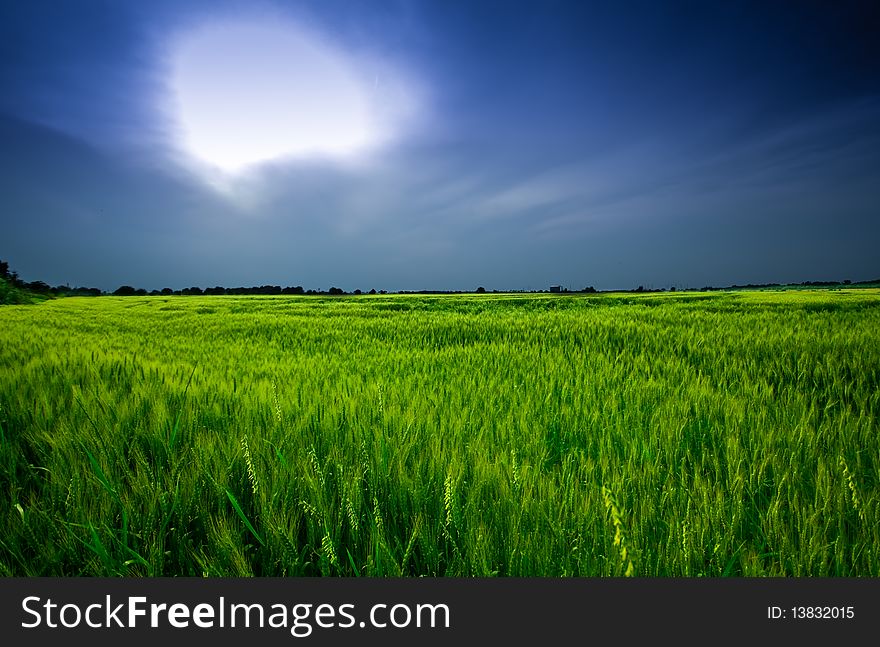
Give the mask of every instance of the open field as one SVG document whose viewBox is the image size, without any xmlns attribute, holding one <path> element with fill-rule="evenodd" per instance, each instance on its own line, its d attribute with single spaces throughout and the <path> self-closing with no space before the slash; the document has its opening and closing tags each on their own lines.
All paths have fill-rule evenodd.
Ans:
<svg viewBox="0 0 880 647">
<path fill-rule="evenodd" d="M 9 575 L 303 575 L 701 576 L 744 575 L 880 576 L 880 290 L 860 290 L 575 296 L 523 295 L 452 296 L 71 298 L 0 309 L 0 574 Z"/>
</svg>

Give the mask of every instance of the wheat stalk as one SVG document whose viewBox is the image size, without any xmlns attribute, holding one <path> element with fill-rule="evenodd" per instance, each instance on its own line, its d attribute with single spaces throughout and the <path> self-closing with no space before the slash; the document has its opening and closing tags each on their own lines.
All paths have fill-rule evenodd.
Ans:
<svg viewBox="0 0 880 647">
<path fill-rule="evenodd" d="M 621 563 L 624 568 L 624 577 L 632 577 L 634 573 L 634 569 L 633 564 L 629 556 L 629 552 L 627 547 L 623 521 L 619 508 L 610 489 L 602 485 L 602 493 L 606 508 L 610 514 L 614 530 L 614 536 L 613 545 L 618 548 Z"/>
<path fill-rule="evenodd" d="M 254 465 L 249 448 L 247 436 L 243 436 L 241 440 L 241 444 L 244 454 L 247 469 L 247 473 L 253 495 L 256 497 L 259 487 Z"/>
<path fill-rule="evenodd" d="M 864 508 L 858 493 L 854 478 L 849 470 L 844 458 L 842 456 L 839 461 L 842 468 L 843 474 L 850 492 L 852 505 L 860 520 L 864 522 L 865 518 Z"/>
</svg>

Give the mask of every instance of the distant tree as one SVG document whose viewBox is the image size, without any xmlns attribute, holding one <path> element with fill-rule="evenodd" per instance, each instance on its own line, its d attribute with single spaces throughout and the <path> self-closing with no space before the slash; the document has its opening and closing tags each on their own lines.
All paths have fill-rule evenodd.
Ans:
<svg viewBox="0 0 880 647">
<path fill-rule="evenodd" d="M 25 289 L 35 292 L 45 294 L 49 293 L 52 289 L 49 285 L 42 281 L 34 281 L 24 285 Z"/>
<path fill-rule="evenodd" d="M 203 293 L 202 288 L 195 286 L 188 288 L 184 289 L 181 291 L 183 295 L 202 295 Z"/>
<path fill-rule="evenodd" d="M 7 262 L 0 260 L 0 277 L 5 279 L 9 277 L 9 267 Z"/>
<path fill-rule="evenodd" d="M 263 285 L 258 287 L 244 288 L 241 289 L 241 294 L 275 295 L 279 295 L 283 293 L 281 286 L 273 285 Z"/>
<path fill-rule="evenodd" d="M 331 287 L 329 290 L 329 294 L 332 295 L 341 295 L 345 294 L 343 290 L 340 288 L 335 287 Z"/>
<path fill-rule="evenodd" d="M 485 293 L 486 291 L 484 287 L 481 286 L 476 289 L 476 293 L 481 294 Z"/>
<path fill-rule="evenodd" d="M 362 293 L 363 292 L 359 289 L 355 289 L 353 293 L 355 295 L 361 295 Z"/>
<path fill-rule="evenodd" d="M 675 286 L 671 286 L 669 290 L 670 292 L 674 292 L 676 291 L 676 287 Z"/>
<path fill-rule="evenodd" d="M 147 293 L 146 289 L 141 288 L 135 290 L 135 295 L 140 296 L 145 296 L 148 294 Z"/>
<path fill-rule="evenodd" d="M 113 294 L 117 296 L 131 296 L 135 294 L 135 288 L 131 286 L 127 285 L 123 285 L 116 289 Z"/>
<path fill-rule="evenodd" d="M 157 296 L 161 294 L 158 289 L 152 289 L 149 294 L 152 296 Z"/>
<path fill-rule="evenodd" d="M 584 293 L 595 293 L 596 291 L 594 287 L 592 286 L 587 286 L 589 287 L 585 287 L 583 290 Z"/>
<path fill-rule="evenodd" d="M 161 294 L 164 295 L 172 295 L 174 291 L 171 288 L 167 287 L 161 290 Z"/>
<path fill-rule="evenodd" d="M 98 288 L 94 288 L 82 287 L 78 286 L 70 290 L 69 294 L 73 295 L 86 296 L 100 296 L 102 291 Z"/>
<path fill-rule="evenodd" d="M 377 293 L 375 289 L 371 289 L 369 292 L 370 295 L 375 295 Z"/>
</svg>

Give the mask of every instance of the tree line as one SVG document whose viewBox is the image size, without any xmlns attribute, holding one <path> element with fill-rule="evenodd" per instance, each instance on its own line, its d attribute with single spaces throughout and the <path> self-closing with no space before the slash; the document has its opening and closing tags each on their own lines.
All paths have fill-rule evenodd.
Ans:
<svg viewBox="0 0 880 647">
<path fill-rule="evenodd" d="M 334 286 L 326 290 L 306 289 L 299 285 L 295 286 L 266 285 L 247 287 L 228 287 L 218 286 L 203 288 L 195 286 L 177 290 L 167 287 L 160 290 L 148 290 L 128 285 L 122 285 L 112 292 L 107 292 L 95 287 L 72 287 L 65 285 L 52 286 L 42 281 L 27 282 L 21 279 L 16 271 L 10 271 L 8 262 L 0 260 L 0 279 L 6 292 L 13 290 L 20 293 L 44 296 L 100 296 L 104 295 L 123 296 L 222 295 L 299 295 L 332 296 L 369 294 L 388 294 L 386 290 L 372 289 L 365 293 L 359 289 L 349 292 Z M 862 286 L 880 284 L 880 279 L 859 282 L 843 281 L 807 281 L 797 284 L 766 283 L 762 284 L 732 285 L 725 288 L 706 286 L 698 289 L 702 291 L 741 289 L 767 289 L 802 286 L 807 287 Z M 551 292 L 569 294 L 591 294 L 599 292 L 592 286 L 577 290 L 555 286 L 549 290 L 513 290 L 504 292 Z M 481 286 L 472 291 L 441 290 L 399 291 L 398 294 L 484 294 L 488 291 Z M 612 290 L 612 292 L 666 292 L 665 288 L 652 289 L 641 286 L 631 290 Z M 683 291 L 694 291 L 698 288 L 684 288 Z M 10 302 L 8 295 L 2 302 Z M 669 291 L 674 292 L 677 288 L 671 287 Z M 491 293 L 500 293 L 497 289 Z"/>
<path fill-rule="evenodd" d="M 219 286 L 203 288 L 195 286 L 178 290 L 168 288 L 148 291 L 142 288 L 136 288 L 124 284 L 111 293 L 116 296 L 199 295 L 338 295 L 349 294 L 340 288 L 332 287 L 326 291 L 310 289 L 305 289 L 301 286 L 291 286 L 283 287 L 279 285 L 267 285 L 248 287 L 228 287 Z M 387 293 L 383 290 L 378 292 L 373 288 L 368 294 Z M 362 294 L 362 290 L 356 290 L 350 294 Z"/>
</svg>

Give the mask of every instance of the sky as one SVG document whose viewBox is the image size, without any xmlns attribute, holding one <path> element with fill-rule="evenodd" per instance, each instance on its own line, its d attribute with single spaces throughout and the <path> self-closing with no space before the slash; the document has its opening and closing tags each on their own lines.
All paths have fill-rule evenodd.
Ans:
<svg viewBox="0 0 880 647">
<path fill-rule="evenodd" d="M 575 289 L 681 288 L 756 283 L 880 278 L 880 6 L 875 2 L 670 2 L 304 1 L 155 0 L 151 2 L 21 0 L 0 7 L 0 256 L 26 280 L 112 290 L 123 284 L 149 289 L 273 284 L 352 290 L 538 290 L 556 284 Z"/>
</svg>

